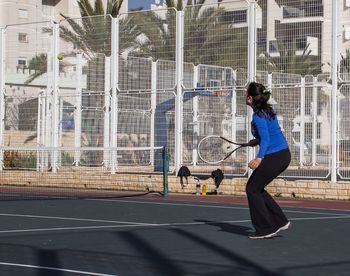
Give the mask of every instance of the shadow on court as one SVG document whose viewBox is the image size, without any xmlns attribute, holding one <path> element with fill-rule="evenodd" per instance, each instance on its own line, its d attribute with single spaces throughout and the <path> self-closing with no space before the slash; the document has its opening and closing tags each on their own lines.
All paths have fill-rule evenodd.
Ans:
<svg viewBox="0 0 350 276">
<path fill-rule="evenodd" d="M 254 230 L 250 227 L 248 227 L 240 225 L 230 224 L 232 223 L 219 222 L 204 220 L 194 220 L 197 222 L 202 222 L 210 226 L 215 226 L 219 228 L 219 231 L 222 231 L 238 235 L 246 236 L 246 237 Z"/>
<path fill-rule="evenodd" d="M 153 275 L 167 275 L 171 276 L 188 275 L 246 275 L 267 276 L 265 275 L 278 276 L 283 276 L 281 274 L 268 270 L 263 267 L 258 265 L 251 261 L 236 254 L 234 250 L 230 250 L 218 245 L 213 241 L 200 237 L 188 231 L 181 229 L 172 229 L 171 231 L 182 239 L 186 239 L 203 249 L 197 261 L 192 259 L 186 252 L 188 249 L 184 249 L 181 260 L 175 260 L 171 254 L 172 250 L 166 248 L 162 251 L 157 250 L 155 246 L 148 242 L 134 231 L 116 233 L 129 243 L 130 247 L 134 248 L 134 251 L 140 253 L 140 259 L 135 259 L 133 263 L 135 266 L 146 267 L 154 269 Z M 218 265 L 207 259 L 205 252 L 211 253 L 207 255 L 215 255 L 219 258 L 226 259 L 231 265 L 224 264 Z M 215 271 L 209 272 L 215 267 Z"/>
<path fill-rule="evenodd" d="M 253 241 L 247 238 L 248 233 L 253 230 L 249 219 L 249 211 L 246 205 L 234 205 L 214 203 L 171 201 L 156 197 L 152 199 L 122 199 L 30 201 L 0 202 L 0 276 L 70 276 L 74 275 L 157 276 L 269 276 L 320 275 L 325 276 L 348 275 L 350 270 L 349 250 L 350 210 L 340 210 L 285 208 L 286 213 L 292 222 L 292 228 L 282 233 L 277 239 Z"/>
</svg>

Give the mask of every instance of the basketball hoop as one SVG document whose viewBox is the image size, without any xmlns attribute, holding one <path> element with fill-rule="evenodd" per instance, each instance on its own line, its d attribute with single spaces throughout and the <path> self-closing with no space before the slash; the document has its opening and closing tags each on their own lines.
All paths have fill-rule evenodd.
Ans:
<svg viewBox="0 0 350 276">
<path fill-rule="evenodd" d="M 228 89 L 217 89 L 213 90 L 210 90 L 211 93 L 215 96 L 228 96 L 230 94 L 230 90 Z"/>
</svg>

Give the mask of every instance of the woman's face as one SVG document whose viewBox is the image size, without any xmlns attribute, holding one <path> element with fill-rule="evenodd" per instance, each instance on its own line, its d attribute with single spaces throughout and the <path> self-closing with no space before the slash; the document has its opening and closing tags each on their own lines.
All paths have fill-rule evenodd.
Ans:
<svg viewBox="0 0 350 276">
<path fill-rule="evenodd" d="M 246 105 L 251 106 L 252 104 L 252 100 L 253 100 L 252 96 L 249 96 L 246 92 Z"/>
</svg>

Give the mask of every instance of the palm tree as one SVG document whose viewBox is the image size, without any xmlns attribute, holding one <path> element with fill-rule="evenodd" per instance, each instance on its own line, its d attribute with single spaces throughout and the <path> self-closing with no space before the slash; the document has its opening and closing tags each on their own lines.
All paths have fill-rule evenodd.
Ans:
<svg viewBox="0 0 350 276">
<path fill-rule="evenodd" d="M 247 28 L 233 28 L 228 11 L 223 8 L 210 6 L 205 8 L 203 6 L 206 0 L 200 0 L 196 6 L 191 6 L 192 1 L 188 1 L 185 16 L 185 61 L 197 64 L 207 64 L 221 66 L 229 66 L 235 68 L 246 68 L 247 40 Z"/>
<path fill-rule="evenodd" d="M 296 39 L 295 38 L 289 43 L 282 42 L 282 39 L 277 40 L 278 56 L 274 57 L 268 53 L 261 51 L 257 59 L 257 69 L 262 71 L 285 73 L 280 76 L 280 82 L 288 84 L 288 78 L 293 75 L 300 77 L 307 75 L 313 75 L 315 76 L 321 73 L 322 64 L 317 56 L 312 56 L 308 45 L 302 50 L 301 54 L 296 55 L 297 47 Z M 298 110 L 300 110 L 300 103 L 299 88 L 288 87 L 289 89 L 276 87 L 273 91 L 273 95 L 279 95 L 279 97 L 273 97 L 278 102 L 277 113 L 283 115 L 283 126 L 288 139 L 291 141 L 292 131 L 294 124 L 294 120 L 298 114 Z M 326 105 L 328 101 L 328 96 L 321 93 L 318 100 L 320 105 L 320 99 Z"/>
<path fill-rule="evenodd" d="M 322 72 L 321 68 L 322 66 L 321 62 L 319 61 L 319 57 L 311 55 L 312 51 L 309 48 L 309 44 L 303 49 L 301 54 L 299 55 L 296 54 L 297 48 L 296 39 L 293 39 L 291 43 L 285 43 L 280 40 L 277 40 L 278 56 L 276 57 L 270 55 L 269 53 L 261 51 L 257 59 L 257 69 L 259 70 L 271 72 L 280 72 L 292 74 L 298 74 L 303 76 L 308 75 L 316 75 Z"/>
<path fill-rule="evenodd" d="M 227 11 L 223 8 L 210 6 L 204 7 L 206 0 L 199 0 L 196 5 L 192 5 L 192 0 L 188 0 L 186 6 L 185 17 L 184 40 L 184 61 L 196 64 L 209 64 L 221 66 L 246 67 L 246 59 L 241 59 L 247 52 L 247 32 L 246 28 L 241 29 L 232 27 L 232 22 L 228 21 Z M 135 55 L 147 57 L 151 57 L 155 60 L 161 59 L 170 60 L 175 60 L 176 38 L 176 16 L 175 9 L 180 10 L 184 9 L 183 0 L 178 0 L 176 6 L 173 0 L 165 0 L 168 10 L 164 19 L 157 13 L 152 11 L 143 13 L 138 19 L 142 22 L 138 26 L 145 39 L 139 40 L 139 50 Z"/>
<path fill-rule="evenodd" d="M 31 71 L 29 72 L 34 71 L 28 78 L 25 82 L 24 84 L 28 84 L 35 80 L 35 79 L 39 77 L 47 72 L 47 54 L 43 53 L 41 53 L 32 58 L 29 62 L 28 69 Z M 65 62 L 61 62 L 60 65 L 60 72 L 64 72 L 65 67 L 69 66 L 69 64 Z"/>
<path fill-rule="evenodd" d="M 81 18 L 81 23 L 62 14 L 60 15 L 65 18 L 69 24 L 69 28 L 64 26 L 60 26 L 60 35 L 65 41 L 70 42 L 78 49 L 88 55 L 92 55 L 95 53 L 102 53 L 109 57 L 111 49 L 111 22 L 110 17 L 118 17 L 123 0 L 107 0 L 106 11 L 104 9 L 102 0 L 95 0 L 95 6 L 93 8 L 89 0 L 79 0 L 78 2 L 82 19 Z M 120 36 L 119 41 L 119 48 L 121 52 L 130 47 L 136 45 L 134 41 L 136 37 L 140 34 L 136 28 L 135 28 L 137 21 L 134 15 L 123 17 L 120 21 L 120 28 L 119 32 Z"/>
<path fill-rule="evenodd" d="M 94 8 L 90 3 L 89 0 L 77 0 L 82 18 L 79 22 L 77 19 L 73 19 L 62 14 L 61 15 L 67 22 L 69 26 L 61 24 L 60 27 L 60 36 L 63 40 L 72 44 L 77 51 L 83 52 L 92 59 L 98 53 L 109 57 L 111 50 L 111 17 L 118 17 L 123 0 L 108 0 L 105 11 L 102 0 L 95 0 Z M 120 46 L 121 51 L 133 46 L 133 41 L 139 34 L 135 28 L 135 22 L 134 17 L 130 16 L 131 17 L 124 17 L 120 23 Z M 46 64 L 47 62 L 46 55 L 40 54 L 39 56 L 35 56 L 30 62 L 36 71 L 27 81 L 27 84 L 42 74 L 46 73 Z M 43 32 L 52 33 L 52 28 L 43 28 Z M 66 54 L 70 55 L 73 53 L 68 53 Z"/>
<path fill-rule="evenodd" d="M 80 9 L 81 19 L 73 19 L 62 14 L 61 15 L 66 21 L 67 24 L 60 24 L 60 37 L 73 46 L 73 52 L 65 53 L 65 56 L 74 56 L 78 53 L 83 53 L 88 58 L 87 73 L 87 90 L 100 92 L 105 90 L 104 85 L 104 78 L 105 58 L 111 55 L 111 18 L 119 15 L 123 0 L 108 0 L 105 11 L 102 0 L 95 0 L 94 6 L 91 5 L 89 0 L 77 0 Z M 141 33 L 135 27 L 137 22 L 135 16 L 124 16 L 119 22 L 119 48 L 121 52 L 128 48 L 133 48 L 135 45 L 135 38 Z M 88 111 L 86 114 L 87 119 L 83 125 L 84 131 L 89 132 L 91 137 L 89 146 L 101 146 L 103 139 L 101 139 L 104 119 L 102 112 L 95 113 L 94 111 Z M 34 79 L 47 72 L 47 54 L 40 54 L 32 59 L 29 63 L 30 69 L 35 69 L 35 72 L 27 78 L 27 83 L 31 83 Z M 102 109 L 104 105 L 104 98 L 100 95 L 91 95 L 84 104 L 87 107 L 96 107 Z M 60 64 L 60 72 L 69 65 L 61 61 Z M 43 31 L 47 33 L 52 33 L 52 29 L 44 27 Z"/>
</svg>

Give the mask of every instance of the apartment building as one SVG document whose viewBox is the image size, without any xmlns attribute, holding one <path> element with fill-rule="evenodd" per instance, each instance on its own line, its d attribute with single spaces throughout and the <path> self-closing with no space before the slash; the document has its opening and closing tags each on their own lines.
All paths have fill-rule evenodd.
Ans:
<svg viewBox="0 0 350 276">
<path fill-rule="evenodd" d="M 257 0 L 258 7 L 257 12 L 257 43 L 260 51 L 265 51 L 272 57 L 277 57 L 280 53 L 279 44 L 291 45 L 292 43 L 296 43 L 296 55 L 302 55 L 306 47 L 311 51 L 310 55 L 314 57 L 314 61 L 322 64 L 322 72 L 330 72 L 331 54 L 332 18 L 332 0 Z M 338 6 L 338 30 L 340 34 L 338 43 L 341 53 L 345 53 L 346 49 L 350 49 L 350 0 L 340 0 Z M 245 8 L 247 1 L 217 0 L 207 0 L 205 4 L 215 4 L 228 10 L 227 14 L 234 25 L 238 27 L 246 26 L 248 18 L 247 11 Z M 196 0 L 192 1 L 195 5 Z"/>
<path fill-rule="evenodd" d="M 17 25 L 15 26 L 9 26 L 6 36 L 7 45 L 6 50 L 7 67 L 14 68 L 26 68 L 30 59 L 38 53 L 51 47 L 51 42 L 48 34 L 43 34 L 42 29 L 49 25 L 48 21 L 59 21 L 63 19 L 62 14 L 74 18 L 80 17 L 80 12 L 77 0 L 14 0 L 10 1 L 6 0 L 0 0 L 0 27 L 4 27 L 10 25 Z M 121 9 L 121 13 L 126 13 L 128 9 L 128 0 L 124 0 Z M 93 5 L 96 0 L 90 0 Z M 104 6 L 106 6 L 107 0 L 104 0 Z M 40 23 L 33 23 L 35 22 L 42 22 Z"/>
<path fill-rule="evenodd" d="M 292 0 L 262 0 L 257 2 L 262 7 L 263 15 L 263 27 L 259 32 L 258 40 L 261 45 L 266 47 L 266 51 L 272 55 L 278 55 L 278 40 L 282 41 L 285 43 L 291 43 L 294 39 L 296 42 L 296 54 L 301 55 L 306 47 L 311 51 L 310 56 L 318 57 L 318 61 L 322 64 L 322 71 L 326 72 L 330 71 L 331 53 L 332 21 L 332 0 L 304 0 L 300 1 Z M 350 0 L 340 0 L 338 7 L 338 30 L 341 35 L 339 38 L 338 44 L 341 52 L 344 53 L 346 49 L 350 48 Z"/>
</svg>

